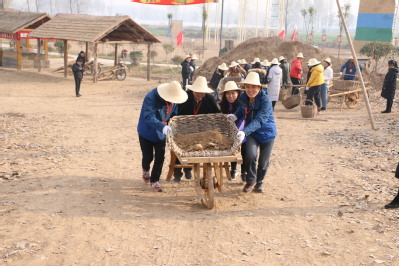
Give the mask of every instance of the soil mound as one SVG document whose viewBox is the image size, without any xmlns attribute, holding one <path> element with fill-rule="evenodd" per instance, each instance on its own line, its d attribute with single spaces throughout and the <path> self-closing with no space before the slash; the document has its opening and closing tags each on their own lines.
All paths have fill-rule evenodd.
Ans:
<svg viewBox="0 0 399 266">
<path fill-rule="evenodd" d="M 210 150 L 225 150 L 230 149 L 233 145 L 233 141 L 216 130 L 205 131 L 205 132 L 186 134 L 176 134 L 175 139 L 176 144 L 183 150 L 187 152 L 195 151 Z"/>
<path fill-rule="evenodd" d="M 294 59 L 299 52 L 303 52 L 306 61 L 311 58 L 316 58 L 320 60 L 328 56 L 320 50 L 308 44 L 298 41 L 292 41 L 275 37 L 258 37 L 246 41 L 240 44 L 234 49 L 230 51 L 221 57 L 213 57 L 205 61 L 195 74 L 195 76 L 205 76 L 209 81 L 217 66 L 222 63 L 230 64 L 232 61 L 236 61 L 244 58 L 247 62 L 251 62 L 255 57 L 259 57 L 262 61 L 265 59 L 271 60 L 280 56 L 284 56 L 290 62 Z"/>
</svg>

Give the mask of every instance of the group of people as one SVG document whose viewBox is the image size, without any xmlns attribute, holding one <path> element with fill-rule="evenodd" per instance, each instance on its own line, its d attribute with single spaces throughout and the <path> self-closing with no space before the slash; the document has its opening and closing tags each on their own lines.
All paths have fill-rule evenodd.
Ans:
<svg viewBox="0 0 399 266">
<path fill-rule="evenodd" d="M 168 124 L 170 118 L 176 115 L 191 115 L 221 113 L 226 114 L 227 118 L 234 122 L 238 128 L 237 136 L 242 144 L 241 153 L 244 161 L 241 167 L 241 179 L 245 184 L 243 191 L 247 193 L 252 191 L 257 192 L 264 192 L 263 181 L 267 172 L 274 141 L 277 133 L 273 113 L 272 103 L 267 92 L 263 90 L 259 74 L 251 71 L 242 82 L 245 88 L 243 93 L 235 81 L 229 81 L 224 85 L 224 90 L 220 92 L 222 99 L 218 105 L 213 96 L 214 91 L 209 86 L 205 77 L 200 76 L 190 85 L 186 85 L 187 91 L 183 89 L 179 82 L 175 81 L 158 86 L 145 96 L 139 119 L 138 130 L 140 145 L 142 153 L 142 177 L 145 183 L 150 183 L 155 192 L 161 192 L 162 188 L 159 183 L 165 155 L 165 137 L 171 130 Z M 183 174 L 181 169 L 176 168 L 174 172 L 174 182 L 180 182 Z M 230 172 L 234 180 L 237 176 L 237 164 L 232 163 Z M 192 178 L 191 169 L 183 168 L 186 180 Z M 150 165 L 153 161 L 153 166 L 150 172 Z"/>
</svg>

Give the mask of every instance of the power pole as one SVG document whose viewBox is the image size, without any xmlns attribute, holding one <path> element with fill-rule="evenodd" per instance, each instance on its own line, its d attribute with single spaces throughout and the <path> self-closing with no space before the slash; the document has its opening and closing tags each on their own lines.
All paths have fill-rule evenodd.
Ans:
<svg viewBox="0 0 399 266">
<path fill-rule="evenodd" d="M 222 45 L 222 41 L 223 29 L 223 18 L 224 4 L 224 0 L 222 0 L 221 15 L 221 20 L 220 33 L 219 48 L 219 55 L 220 57 L 220 52 L 222 48 L 221 49 Z"/>
</svg>

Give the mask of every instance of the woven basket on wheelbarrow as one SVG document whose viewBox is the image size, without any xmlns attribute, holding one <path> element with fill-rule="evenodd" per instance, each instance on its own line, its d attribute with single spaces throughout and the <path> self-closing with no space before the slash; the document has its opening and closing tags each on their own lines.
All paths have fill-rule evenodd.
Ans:
<svg viewBox="0 0 399 266">
<path fill-rule="evenodd" d="M 240 145 L 241 144 L 237 135 L 238 130 L 234 122 L 227 119 L 226 115 L 220 114 L 206 114 L 204 115 L 174 116 L 170 121 L 169 124 L 172 130 L 167 136 L 168 147 L 179 157 L 208 157 L 229 156 L 234 154 L 234 152 L 238 150 Z M 216 130 L 233 141 L 233 144 L 231 148 L 224 150 L 212 150 L 192 151 L 188 152 L 179 147 L 177 143 L 173 140 L 176 134 L 187 134 L 204 132 L 210 130 Z M 193 144 L 196 142 L 193 139 Z"/>
</svg>

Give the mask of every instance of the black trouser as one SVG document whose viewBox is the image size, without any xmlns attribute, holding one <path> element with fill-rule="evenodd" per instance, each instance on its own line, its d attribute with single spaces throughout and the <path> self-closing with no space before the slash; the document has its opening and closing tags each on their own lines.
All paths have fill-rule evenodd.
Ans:
<svg viewBox="0 0 399 266">
<path fill-rule="evenodd" d="M 76 96 L 79 95 L 81 80 L 82 82 L 82 78 L 76 77 L 74 77 L 75 81 L 75 90 Z"/>
<path fill-rule="evenodd" d="M 275 106 L 277 101 L 272 101 L 272 108 L 274 111 Z"/>
<path fill-rule="evenodd" d="M 297 78 L 291 77 L 290 78 L 293 85 L 301 85 L 302 82 L 300 81 L 302 80 Z M 298 87 L 293 87 L 292 90 L 291 95 L 299 94 L 300 91 Z"/>
<path fill-rule="evenodd" d="M 155 159 L 151 173 L 150 181 L 151 183 L 159 181 L 164 161 L 165 153 L 165 139 L 159 142 L 152 142 L 140 136 L 139 135 L 139 140 L 142 153 L 142 166 L 143 170 L 148 171 L 150 170 L 150 165 L 154 158 L 154 152 L 155 154 Z"/>
<path fill-rule="evenodd" d="M 191 174 L 192 170 L 192 168 L 176 168 L 174 170 L 174 177 L 179 178 L 181 178 L 183 176 L 182 169 L 183 169 L 186 177 Z M 181 164 L 181 163 L 177 157 L 175 163 L 176 164 Z"/>
<path fill-rule="evenodd" d="M 242 174 L 246 175 L 246 171 L 245 168 L 246 170 L 245 155 L 246 151 L 245 147 L 246 147 L 245 143 L 242 143 L 241 148 L 241 154 L 243 161 L 243 163 L 241 165 L 241 174 Z M 237 163 L 236 162 L 232 162 L 231 165 L 231 171 L 236 171 L 237 165 Z"/>
<path fill-rule="evenodd" d="M 393 104 L 394 99 L 392 97 L 391 99 L 387 99 L 387 100 L 386 110 L 384 111 L 390 112 L 391 112 L 391 111 Z"/>
<path fill-rule="evenodd" d="M 321 85 L 317 86 L 310 87 L 308 91 L 306 100 L 305 105 L 311 105 L 313 104 L 309 101 L 313 101 L 317 106 L 319 108 L 321 107 L 320 96 Z"/>
</svg>

